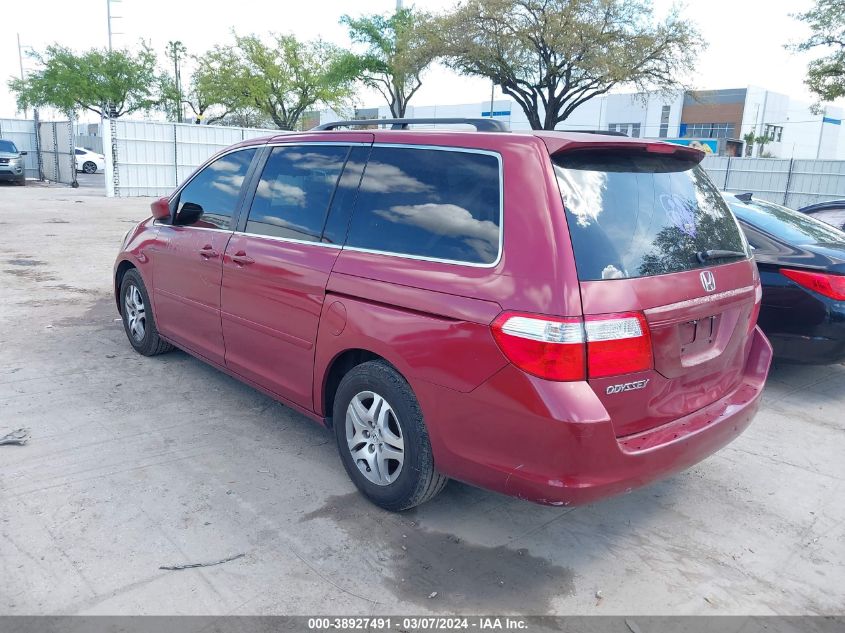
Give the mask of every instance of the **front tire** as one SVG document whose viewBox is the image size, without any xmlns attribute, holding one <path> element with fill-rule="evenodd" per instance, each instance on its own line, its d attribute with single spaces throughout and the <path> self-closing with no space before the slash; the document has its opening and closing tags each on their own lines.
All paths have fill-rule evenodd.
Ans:
<svg viewBox="0 0 845 633">
<path fill-rule="evenodd" d="M 336 392 L 333 411 L 335 437 L 343 465 L 356 487 L 372 502 L 389 511 L 401 511 L 421 504 L 436 496 L 449 480 L 436 471 L 426 428 L 418 401 L 405 379 L 391 366 L 383 361 L 370 361 L 355 367 L 343 377 Z"/>
<path fill-rule="evenodd" d="M 23 177 L 15 181 L 18 186 L 25 186 L 26 184 L 26 179 L 27 178 Z"/>
<path fill-rule="evenodd" d="M 94 162 L 90 161 L 84 162 L 82 171 L 87 174 L 95 174 L 97 171 L 97 166 Z"/>
<path fill-rule="evenodd" d="M 136 269 L 126 271 L 121 284 L 120 298 L 121 314 L 125 332 L 130 343 L 137 352 L 146 356 L 153 356 L 173 350 L 173 346 L 159 336 L 146 288 L 140 275 Z"/>
</svg>

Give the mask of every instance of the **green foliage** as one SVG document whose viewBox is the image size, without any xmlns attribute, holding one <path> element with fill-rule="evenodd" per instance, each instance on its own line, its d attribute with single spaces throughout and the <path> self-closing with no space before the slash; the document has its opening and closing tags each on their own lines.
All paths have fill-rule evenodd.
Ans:
<svg viewBox="0 0 845 633">
<path fill-rule="evenodd" d="M 810 25 L 813 34 L 808 40 L 790 48 L 799 51 L 807 51 L 821 49 L 827 54 L 809 63 L 806 83 L 811 91 L 824 101 L 829 101 L 845 96 L 845 0 L 817 0 L 812 10 L 794 16 Z"/>
<path fill-rule="evenodd" d="M 765 145 L 775 140 L 774 137 L 766 134 L 758 135 L 752 130 L 742 136 L 746 144 L 745 153 L 746 156 L 751 156 L 753 152 L 753 147 L 756 143 L 759 146 L 758 157 L 763 157 Z"/>
<path fill-rule="evenodd" d="M 208 52 L 200 62 L 200 68 L 195 78 L 197 91 L 209 102 L 221 103 L 228 110 L 254 110 L 267 116 L 280 129 L 293 130 L 303 113 L 317 104 L 341 109 L 351 97 L 354 78 L 341 50 L 322 41 L 302 42 L 291 35 L 274 35 L 272 44 L 268 45 L 255 35 L 235 36 L 235 46 L 218 46 Z"/>
<path fill-rule="evenodd" d="M 341 17 L 341 23 L 347 25 L 352 42 L 364 47 L 361 54 L 350 53 L 344 58 L 350 73 L 358 76 L 365 85 L 378 91 L 390 106 L 392 115 L 396 118 L 403 118 L 409 101 L 422 85 L 421 75 L 441 53 L 439 38 L 431 15 L 409 9 L 400 9 L 388 17 L 380 15 L 370 15 L 353 18 L 347 15 Z"/>
<path fill-rule="evenodd" d="M 703 44 L 696 28 L 674 11 L 661 23 L 655 23 L 648 0 L 466 0 L 442 19 L 441 30 L 446 40 L 444 51 L 451 66 L 461 73 L 489 78 L 520 105 L 534 129 L 553 129 L 582 104 L 620 85 L 668 91 L 680 85 L 679 77 L 690 71 Z"/>
<path fill-rule="evenodd" d="M 161 83 L 156 68 L 156 55 L 145 45 L 136 53 L 123 50 L 108 51 L 99 49 L 92 49 L 79 54 L 57 44 L 48 47 L 44 53 L 32 55 L 43 65 L 41 69 L 29 75 L 25 80 L 13 79 L 8 82 L 9 89 L 16 94 L 18 107 L 22 110 L 26 108 L 50 106 L 65 112 L 88 110 L 102 116 L 119 117 L 136 111 L 153 109 L 161 102 Z"/>
</svg>

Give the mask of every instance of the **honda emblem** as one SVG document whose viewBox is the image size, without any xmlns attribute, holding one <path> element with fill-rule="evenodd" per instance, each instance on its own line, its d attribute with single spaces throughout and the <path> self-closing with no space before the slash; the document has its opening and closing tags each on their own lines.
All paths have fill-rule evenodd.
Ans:
<svg viewBox="0 0 845 633">
<path fill-rule="evenodd" d="M 703 287 L 705 291 L 709 292 L 713 292 L 716 288 L 716 283 L 715 278 L 712 272 L 707 270 L 700 272 L 700 279 Z"/>
</svg>

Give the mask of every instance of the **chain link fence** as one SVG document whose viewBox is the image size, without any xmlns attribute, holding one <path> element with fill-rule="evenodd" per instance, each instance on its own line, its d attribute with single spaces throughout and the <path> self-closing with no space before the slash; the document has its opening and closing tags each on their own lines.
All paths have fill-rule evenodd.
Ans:
<svg viewBox="0 0 845 633">
<path fill-rule="evenodd" d="M 78 186 L 76 175 L 76 163 L 74 149 L 74 131 L 72 121 L 40 121 L 36 110 L 34 119 L 0 119 L 0 138 L 11 140 L 19 150 L 27 152 L 24 161 L 26 178 L 67 184 L 74 187 Z"/>
</svg>

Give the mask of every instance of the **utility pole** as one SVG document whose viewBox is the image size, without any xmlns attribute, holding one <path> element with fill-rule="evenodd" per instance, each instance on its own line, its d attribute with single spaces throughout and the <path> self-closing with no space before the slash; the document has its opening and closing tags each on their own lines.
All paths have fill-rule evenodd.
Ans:
<svg viewBox="0 0 845 633">
<path fill-rule="evenodd" d="M 181 41 L 168 41 L 168 56 L 173 60 L 174 66 L 174 75 L 177 98 L 176 108 L 177 122 L 183 123 L 182 100 L 181 75 L 180 57 L 188 51 Z"/>
<path fill-rule="evenodd" d="M 17 41 L 19 61 L 20 71 L 20 77 L 23 82 L 25 80 L 25 76 L 23 64 L 22 59 L 22 48 L 20 39 L 20 35 L 21 34 L 17 33 Z M 28 116 L 26 107 L 24 110 L 24 118 L 26 119 Z"/>
<path fill-rule="evenodd" d="M 111 53 L 113 49 L 112 36 L 122 34 L 117 32 L 113 32 L 112 27 L 112 21 L 115 19 L 120 19 L 121 16 L 112 15 L 111 8 L 112 3 L 120 2 L 120 0 L 106 0 L 107 10 L 107 18 L 108 40 L 108 49 Z"/>
<path fill-rule="evenodd" d="M 403 0 L 397 0 L 396 3 L 396 10 L 397 12 L 402 10 L 403 8 Z"/>
</svg>

